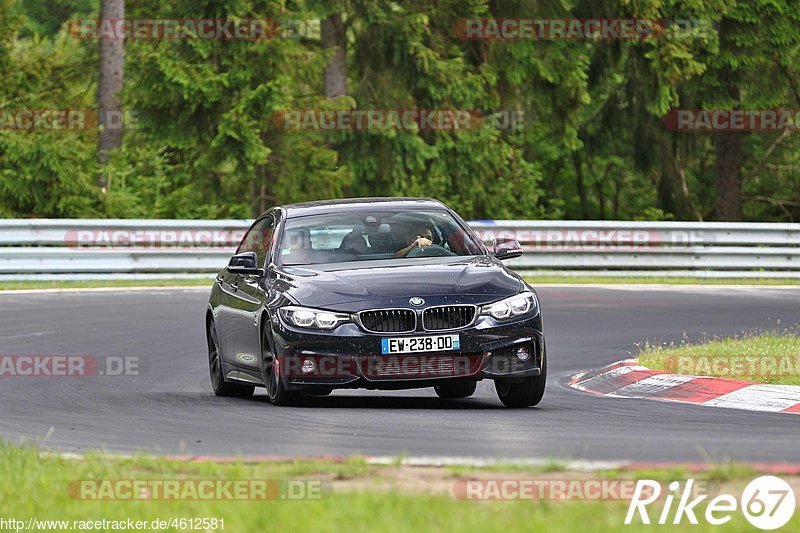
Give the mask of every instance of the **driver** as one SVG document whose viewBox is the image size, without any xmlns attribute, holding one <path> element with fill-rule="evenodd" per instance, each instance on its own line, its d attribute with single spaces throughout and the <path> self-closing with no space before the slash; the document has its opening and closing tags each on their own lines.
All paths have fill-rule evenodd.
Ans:
<svg viewBox="0 0 800 533">
<path fill-rule="evenodd" d="M 421 247 L 426 247 L 431 245 L 433 241 L 433 235 L 431 229 L 422 224 L 415 226 L 411 232 L 407 241 L 408 245 L 396 252 L 394 257 L 403 257 L 414 248 Z"/>
</svg>

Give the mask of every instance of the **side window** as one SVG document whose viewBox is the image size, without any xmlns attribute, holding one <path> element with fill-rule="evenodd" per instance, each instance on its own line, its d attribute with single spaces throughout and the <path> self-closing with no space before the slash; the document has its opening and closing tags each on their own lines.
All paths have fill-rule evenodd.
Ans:
<svg viewBox="0 0 800 533">
<path fill-rule="evenodd" d="M 236 253 L 255 252 L 258 258 L 258 264 L 263 266 L 267 255 L 271 247 L 272 239 L 275 227 L 275 220 L 272 214 L 267 216 L 257 221 L 246 234 L 239 246 Z"/>
</svg>

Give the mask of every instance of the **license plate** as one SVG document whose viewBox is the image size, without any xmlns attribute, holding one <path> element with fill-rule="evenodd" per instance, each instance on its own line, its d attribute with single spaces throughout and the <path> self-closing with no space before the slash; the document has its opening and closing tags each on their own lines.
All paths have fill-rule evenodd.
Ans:
<svg viewBox="0 0 800 533">
<path fill-rule="evenodd" d="M 381 338 L 381 354 L 391 354 L 411 353 L 422 352 L 453 351 L 460 351 L 460 339 L 458 334 L 450 334 L 446 335 L 409 337 Z"/>
</svg>

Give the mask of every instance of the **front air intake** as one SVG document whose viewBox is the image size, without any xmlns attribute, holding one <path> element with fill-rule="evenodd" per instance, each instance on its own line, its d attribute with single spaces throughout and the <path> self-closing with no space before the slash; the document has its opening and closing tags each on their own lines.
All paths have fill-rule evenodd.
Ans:
<svg viewBox="0 0 800 533">
<path fill-rule="evenodd" d="M 381 309 L 358 312 L 358 317 L 362 327 L 368 332 L 379 333 L 402 333 L 413 332 L 416 328 L 416 313 L 410 309 Z"/>
<path fill-rule="evenodd" d="M 450 305 L 446 306 L 432 307 L 424 310 L 423 315 L 423 326 L 425 330 L 432 331 L 448 330 L 462 328 L 471 324 L 474 319 L 476 312 L 476 307 L 472 305 Z"/>
</svg>

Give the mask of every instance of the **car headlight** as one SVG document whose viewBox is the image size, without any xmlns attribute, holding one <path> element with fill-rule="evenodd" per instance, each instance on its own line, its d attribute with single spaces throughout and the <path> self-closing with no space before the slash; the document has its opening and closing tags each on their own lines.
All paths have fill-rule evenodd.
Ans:
<svg viewBox="0 0 800 533">
<path fill-rule="evenodd" d="M 298 327 L 307 328 L 332 329 L 342 323 L 350 321 L 350 315 L 348 314 L 294 306 L 280 308 L 280 312 L 283 317 L 288 323 Z"/>
<path fill-rule="evenodd" d="M 491 304 L 484 305 L 481 309 L 481 314 L 485 315 L 489 315 L 496 319 L 501 320 L 530 313 L 534 314 L 538 313 L 538 303 L 535 296 L 532 292 L 526 291 Z"/>
</svg>

